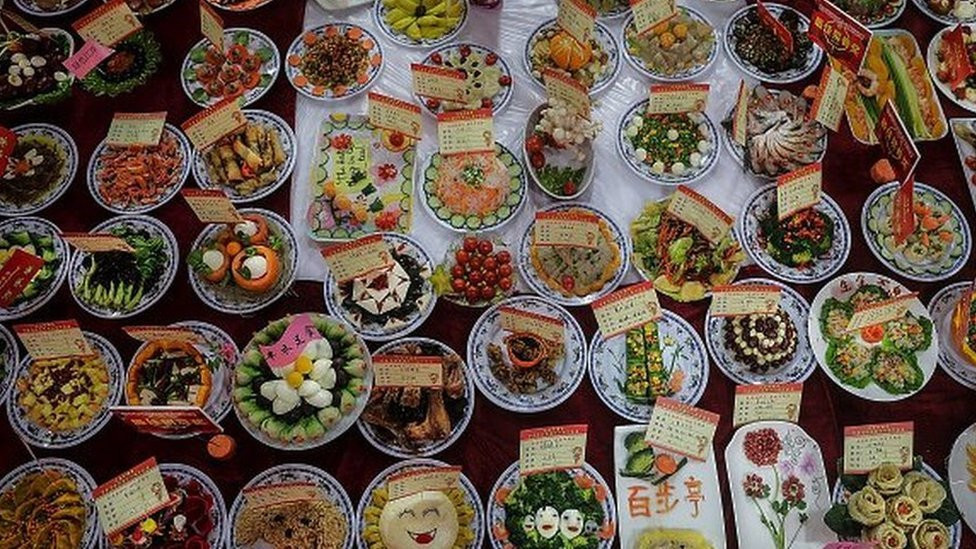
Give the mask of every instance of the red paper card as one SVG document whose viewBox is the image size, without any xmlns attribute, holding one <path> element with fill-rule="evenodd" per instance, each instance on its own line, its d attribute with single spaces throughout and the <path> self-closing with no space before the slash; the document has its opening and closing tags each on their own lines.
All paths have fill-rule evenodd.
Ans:
<svg viewBox="0 0 976 549">
<path fill-rule="evenodd" d="M 957 24 L 952 30 L 945 33 L 942 38 L 942 43 L 943 61 L 947 65 L 950 76 L 950 84 L 951 88 L 955 89 L 974 72 L 974 68 L 971 62 L 969 53 L 964 42 L 963 30 L 962 25 Z"/>
<path fill-rule="evenodd" d="M 793 37 L 789 30 L 776 16 L 772 14 L 761 0 L 757 0 L 756 5 L 757 12 L 760 20 L 767 28 L 771 29 L 776 36 L 783 44 L 788 53 L 792 53 L 794 48 Z"/>
<path fill-rule="evenodd" d="M 870 30 L 854 18 L 827 0 L 819 0 L 817 9 L 812 14 L 809 32 L 810 39 L 817 44 L 831 57 L 835 59 L 853 73 L 857 73 L 866 55 L 872 34 Z"/>
<path fill-rule="evenodd" d="M 16 133 L 6 127 L 0 126 L 0 177 L 4 174 L 11 155 L 15 147 L 18 140 L 18 137 Z"/>
<path fill-rule="evenodd" d="M 891 222 L 896 243 L 902 244 L 915 229 L 915 219 L 913 207 L 914 191 L 914 172 L 920 158 L 918 150 L 891 101 L 886 101 L 874 130 L 883 153 L 890 162 L 900 186 L 893 202 Z"/>
<path fill-rule="evenodd" d="M 184 406 L 114 406 L 109 409 L 115 416 L 141 433 L 157 435 L 176 436 L 192 436 L 217 434 L 223 432 L 223 428 L 219 425 L 205 412 L 200 407 Z"/>
<path fill-rule="evenodd" d="M 17 298 L 22 294 L 24 289 L 28 286 L 35 276 L 43 267 L 45 262 L 42 258 L 17 248 L 0 269 L 0 308 L 6 308 Z"/>
</svg>

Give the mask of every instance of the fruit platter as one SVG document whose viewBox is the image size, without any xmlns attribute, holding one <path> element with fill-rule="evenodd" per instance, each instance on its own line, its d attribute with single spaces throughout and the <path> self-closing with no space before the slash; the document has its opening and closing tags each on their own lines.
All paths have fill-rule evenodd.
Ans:
<svg viewBox="0 0 976 549">
<path fill-rule="evenodd" d="M 436 47 L 449 42 L 460 33 L 466 22 L 469 14 L 468 0 L 379 0 L 374 3 L 373 18 L 376 25 L 388 39 L 402 46 L 413 47 Z"/>
<path fill-rule="evenodd" d="M 369 352 L 363 341 L 342 322 L 334 318 L 314 313 L 305 313 L 273 321 L 256 334 L 242 351 L 241 361 L 234 367 L 233 405 L 239 421 L 252 436 L 270 446 L 283 450 L 301 450 L 320 446 L 334 439 L 351 427 L 366 405 L 372 383 L 372 371 Z M 284 362 L 280 367 L 271 367 L 267 357 L 298 320 L 305 328 L 299 334 L 307 342 L 294 360 Z M 281 355 L 275 357 L 277 364 L 281 364 Z"/>
<path fill-rule="evenodd" d="M 312 200 L 306 214 L 310 237 L 317 241 L 351 240 L 377 231 L 406 233 L 411 229 L 414 173 L 416 158 L 416 141 L 401 133 L 376 127 L 370 123 L 367 116 L 333 113 L 323 120 L 311 180 Z"/>
<path fill-rule="evenodd" d="M 283 296 L 294 282 L 298 263 L 296 238 L 286 220 L 273 212 L 259 209 L 241 209 L 242 222 L 234 224 L 212 224 L 207 226 L 195 240 L 187 257 L 191 287 L 200 299 L 215 310 L 231 314 L 249 314 L 267 307 Z"/>
<path fill-rule="evenodd" d="M 267 35 L 252 29 L 238 28 L 224 29 L 224 45 L 216 48 L 206 37 L 192 47 L 184 60 L 181 71 L 181 82 L 185 93 L 193 102 L 202 107 L 210 106 L 227 97 L 243 96 L 243 106 L 247 106 L 259 99 L 269 91 L 281 69 L 281 58 L 275 45 Z"/>
<path fill-rule="evenodd" d="M 482 154 L 443 155 L 435 152 L 427 162 L 419 192 L 421 201 L 427 210 L 441 226 L 458 232 L 498 230 L 518 214 L 527 197 L 527 180 L 524 168 L 516 156 L 502 144 L 495 143 L 494 151 Z"/>
<path fill-rule="evenodd" d="M 432 114 L 451 111 L 490 108 L 495 115 L 502 111 L 507 105 L 513 94 L 513 79 L 511 70 L 503 57 L 487 47 L 471 43 L 454 43 L 437 48 L 425 57 L 422 64 L 463 71 L 466 77 L 466 100 L 462 102 L 443 100 L 415 95 L 419 102 Z"/>
<path fill-rule="evenodd" d="M 810 343 L 819 364 L 833 381 L 848 392 L 869 400 L 884 402 L 904 399 L 921 390 L 931 377 L 938 357 L 938 345 L 929 313 L 917 298 L 911 298 L 907 311 L 900 317 L 884 323 L 850 331 L 846 328 L 854 312 L 860 308 L 909 293 L 906 287 L 885 276 L 869 273 L 847 273 L 833 280 L 821 290 L 811 304 L 808 326 Z"/>
<path fill-rule="evenodd" d="M 594 34 L 587 43 L 582 44 L 558 26 L 556 20 L 552 19 L 541 24 L 532 32 L 525 46 L 523 59 L 526 70 L 541 88 L 543 84 L 543 72 L 547 68 L 563 73 L 579 83 L 593 95 L 602 92 L 610 86 L 620 70 L 620 54 L 616 41 L 606 26 L 599 22 L 595 24 Z"/>
</svg>

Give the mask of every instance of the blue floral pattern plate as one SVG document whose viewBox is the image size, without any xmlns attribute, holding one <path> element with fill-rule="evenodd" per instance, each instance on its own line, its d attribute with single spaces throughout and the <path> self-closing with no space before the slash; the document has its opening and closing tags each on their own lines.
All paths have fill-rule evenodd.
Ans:
<svg viewBox="0 0 976 549">
<path fill-rule="evenodd" d="M 0 307 L 0 321 L 8 321 L 26 316 L 44 307 L 58 291 L 66 278 L 68 270 L 67 266 L 70 258 L 70 249 L 68 245 L 60 236 L 61 231 L 54 223 L 39 217 L 17 217 L 0 223 L 0 236 L 19 231 L 26 231 L 32 234 L 45 236 L 51 239 L 53 249 L 58 262 L 50 281 L 45 288 L 32 296 L 6 307 Z"/>
<path fill-rule="evenodd" d="M 938 291 L 930 300 L 927 308 L 932 319 L 934 329 L 939 339 L 938 346 L 939 350 L 938 361 L 939 366 L 952 378 L 965 387 L 976 390 L 976 369 L 972 368 L 957 350 L 951 336 L 952 330 L 951 325 L 952 313 L 960 298 L 962 298 L 971 284 L 970 282 L 960 282 L 945 287 Z"/>
<path fill-rule="evenodd" d="M 593 38 L 607 55 L 606 65 L 600 74 L 589 88 L 589 93 L 591 97 L 608 89 L 613 83 L 620 71 L 621 67 L 620 54 L 617 42 L 608 28 L 601 22 L 595 23 Z M 544 81 L 542 75 L 541 68 L 537 70 L 533 65 L 533 50 L 536 43 L 544 33 L 556 27 L 558 21 L 554 18 L 542 23 L 530 34 L 523 51 L 523 67 L 533 80 L 540 88 L 544 88 Z M 595 57 L 599 52 L 594 48 L 593 53 Z"/>
</svg>

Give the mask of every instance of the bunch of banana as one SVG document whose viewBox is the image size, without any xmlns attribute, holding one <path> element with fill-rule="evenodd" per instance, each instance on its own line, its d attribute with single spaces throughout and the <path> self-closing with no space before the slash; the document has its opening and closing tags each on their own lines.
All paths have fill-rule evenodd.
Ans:
<svg viewBox="0 0 976 549">
<path fill-rule="evenodd" d="M 976 444 L 969 444 L 966 446 L 967 458 L 967 469 L 970 475 L 970 479 L 968 485 L 970 490 L 976 492 Z"/>
<path fill-rule="evenodd" d="M 460 23 L 465 7 L 463 0 L 382 0 L 384 7 L 384 18 L 386 22 L 393 30 L 404 34 L 412 40 L 437 39 L 454 30 Z"/>
</svg>

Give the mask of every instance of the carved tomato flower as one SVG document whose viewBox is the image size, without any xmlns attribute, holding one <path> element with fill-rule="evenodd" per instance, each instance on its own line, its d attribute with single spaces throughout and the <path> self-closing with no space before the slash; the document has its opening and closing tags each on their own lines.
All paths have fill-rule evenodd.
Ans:
<svg viewBox="0 0 976 549">
<path fill-rule="evenodd" d="M 331 138 L 331 146 L 337 150 L 345 150 L 349 148 L 352 144 L 352 137 L 348 134 L 340 134 Z"/>
<path fill-rule="evenodd" d="M 759 466 L 773 465 L 777 463 L 782 448 L 782 444 L 776 431 L 770 428 L 766 428 L 746 433 L 743 447 L 746 457 L 753 463 Z"/>
<path fill-rule="evenodd" d="M 800 503 L 802 503 L 805 498 L 805 487 L 802 481 L 797 476 L 791 475 L 783 481 L 781 490 L 785 501 L 795 506 Z"/>
<path fill-rule="evenodd" d="M 748 474 L 743 482 L 743 488 L 747 496 L 751 498 L 759 499 L 767 497 L 770 489 L 761 476 L 756 474 Z"/>
<path fill-rule="evenodd" d="M 382 212 L 376 217 L 375 222 L 378 229 L 385 231 L 393 231 L 397 226 L 400 215 L 398 211 L 387 210 Z"/>
<path fill-rule="evenodd" d="M 380 179 L 385 182 L 395 179 L 397 177 L 398 173 L 396 166 L 390 163 L 379 165 L 377 174 Z"/>
</svg>

